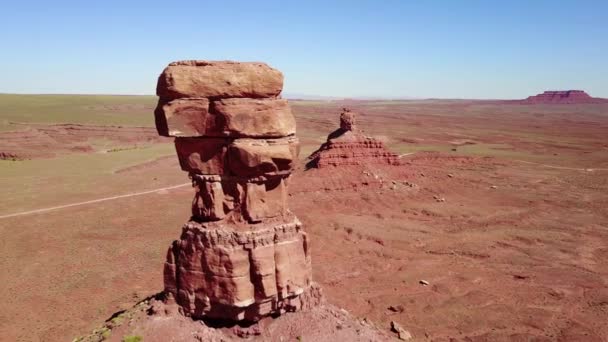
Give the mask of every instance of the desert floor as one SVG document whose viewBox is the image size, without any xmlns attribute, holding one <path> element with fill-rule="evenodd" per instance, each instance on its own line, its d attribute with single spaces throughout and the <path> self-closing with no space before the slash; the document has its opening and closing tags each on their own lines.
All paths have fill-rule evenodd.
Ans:
<svg viewBox="0 0 608 342">
<path fill-rule="evenodd" d="M 314 277 L 323 287 L 328 301 L 389 330 L 389 321 L 398 321 L 418 340 L 521 340 L 608 341 L 608 109 L 608 105 L 525 105 L 480 101 L 427 101 L 292 101 L 302 145 L 302 162 L 337 125 L 339 109 L 345 105 L 360 113 L 359 122 L 367 134 L 380 138 L 405 161 L 398 170 L 370 165 L 345 169 L 304 170 L 301 166 L 292 177 L 290 205 L 312 238 Z M 193 190 L 187 186 L 37 213 L 5 217 L 12 214 L 179 185 L 189 182 L 186 174 L 179 169 L 171 140 L 158 138 L 153 127 L 154 97 L 116 96 L 0 95 L 0 263 L 0 294 L 4 300 L 0 316 L 0 341 L 65 341 L 87 333 L 116 312 L 162 290 L 162 265 L 167 248 L 188 218 Z M 370 177 L 381 182 L 363 183 Z"/>
</svg>

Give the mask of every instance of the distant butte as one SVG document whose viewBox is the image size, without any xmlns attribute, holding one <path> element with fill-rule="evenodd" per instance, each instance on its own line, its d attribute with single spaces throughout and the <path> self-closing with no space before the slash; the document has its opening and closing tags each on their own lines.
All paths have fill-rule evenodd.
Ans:
<svg viewBox="0 0 608 342">
<path fill-rule="evenodd" d="M 340 127 L 329 135 L 326 142 L 317 150 L 308 157 L 307 168 L 322 168 L 330 166 L 357 165 L 400 165 L 398 156 L 386 149 L 385 145 L 377 139 L 366 136 L 358 129 L 356 122 L 356 114 L 348 109 L 344 107 L 340 117 Z"/>
<path fill-rule="evenodd" d="M 599 98 L 595 98 L 588 95 L 585 91 L 579 90 L 567 90 L 563 91 L 546 91 L 542 93 L 537 95 L 531 96 L 524 100 L 522 100 L 522 103 L 531 104 L 572 104 L 595 103 L 608 103 L 608 99 Z"/>
</svg>

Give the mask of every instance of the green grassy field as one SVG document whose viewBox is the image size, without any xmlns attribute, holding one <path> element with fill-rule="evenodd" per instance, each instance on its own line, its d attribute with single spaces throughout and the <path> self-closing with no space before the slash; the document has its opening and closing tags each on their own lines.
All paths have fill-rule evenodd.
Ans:
<svg viewBox="0 0 608 342">
<path fill-rule="evenodd" d="M 105 125 L 147 126 L 154 126 L 154 121 L 151 111 L 156 104 L 157 98 L 153 96 L 125 96 L 103 95 L 30 95 L 0 94 L 0 131 L 20 129 L 24 125 L 15 125 L 21 123 L 41 123 L 45 124 L 64 123 Z"/>
<path fill-rule="evenodd" d="M 148 162 L 153 161 L 163 156 L 172 156 L 175 152 L 172 144 L 157 144 L 140 148 L 107 153 L 78 153 L 60 156 L 55 158 L 18 161 L 8 161 L 0 160 L 0 186 L 3 190 L 2 200 L 4 201 L 0 215 L 9 213 L 59 205 L 135 191 L 139 191 L 173 185 L 177 182 L 187 182 L 185 175 L 176 166 L 175 170 L 162 170 L 158 177 L 139 177 L 135 175 L 124 175 L 118 172 L 122 169 Z"/>
</svg>

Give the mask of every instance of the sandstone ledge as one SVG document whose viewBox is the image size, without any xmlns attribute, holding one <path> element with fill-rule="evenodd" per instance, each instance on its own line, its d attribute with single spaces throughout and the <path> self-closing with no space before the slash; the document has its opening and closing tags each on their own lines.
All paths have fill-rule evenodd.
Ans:
<svg viewBox="0 0 608 342">
<path fill-rule="evenodd" d="M 178 157 L 182 170 L 195 174 L 222 175 L 227 175 L 249 177 L 255 177 L 273 174 L 291 170 L 299 154 L 299 141 L 294 135 L 282 138 L 272 139 L 254 139 L 212 138 L 208 137 L 196 138 L 175 138 L 175 144 Z"/>
<path fill-rule="evenodd" d="M 190 221 L 185 224 L 182 229 L 182 239 L 188 234 L 196 235 L 205 248 L 209 248 L 217 245 L 232 248 L 238 246 L 244 246 L 244 248 L 255 248 L 259 246 L 264 246 L 272 244 L 276 241 L 284 241 L 293 238 L 302 233 L 306 235 L 302 229 L 302 224 L 292 213 L 289 218 L 285 219 L 269 220 L 270 222 L 255 224 L 247 224 L 237 231 L 234 230 L 232 226 L 228 226 L 224 223 L 220 222 L 206 222 L 202 223 Z"/>
<path fill-rule="evenodd" d="M 163 71 L 159 77 L 157 85 L 157 94 L 161 99 L 168 100 L 187 97 L 203 97 L 213 99 L 236 97 L 245 98 L 268 98 L 277 97 L 283 89 L 283 74 L 264 63 L 250 62 L 243 63 L 230 61 L 180 61 L 171 63 Z"/>
<path fill-rule="evenodd" d="M 296 131 L 296 122 L 286 99 L 265 99 L 231 98 L 215 101 L 210 101 L 206 98 L 180 98 L 169 101 L 160 99 L 155 110 L 155 120 L 158 133 L 163 136 L 174 137 L 222 137 L 245 138 L 278 138 L 295 135 Z"/>
</svg>

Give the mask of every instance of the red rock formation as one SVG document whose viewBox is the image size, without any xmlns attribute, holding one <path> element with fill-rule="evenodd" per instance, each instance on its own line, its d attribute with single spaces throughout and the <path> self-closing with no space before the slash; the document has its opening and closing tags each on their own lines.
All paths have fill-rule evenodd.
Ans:
<svg viewBox="0 0 608 342">
<path fill-rule="evenodd" d="M 283 83 L 283 76 L 281 72 L 268 66 L 264 63 L 245 63 L 229 61 L 191 61 L 174 62 L 169 64 L 159 77 L 157 87 L 157 94 L 161 99 L 168 100 L 180 98 L 193 98 L 200 97 L 216 99 L 225 98 L 274 98 L 282 91 Z"/>
<path fill-rule="evenodd" d="M 533 104 L 566 104 L 589 103 L 608 103 L 608 99 L 594 98 L 588 95 L 585 91 L 579 90 L 568 90 L 566 91 L 546 91 L 540 94 L 533 96 L 528 97 L 527 99 L 523 100 L 524 103 Z"/>
<path fill-rule="evenodd" d="M 256 137 L 269 138 L 289 136 L 295 134 L 295 121 L 287 100 L 279 99 L 266 99 L 232 98 L 210 101 L 206 98 L 182 98 L 169 101 L 160 100 L 155 112 L 158 133 L 163 136 L 176 137 L 200 137 L 204 136 L 225 137 Z"/>
<path fill-rule="evenodd" d="M 266 315 L 298 310 L 319 302 L 319 289 L 312 281 L 309 242 L 300 222 L 289 210 L 287 203 L 287 183 L 299 151 L 299 144 L 295 134 L 295 121 L 287 101 L 276 98 L 282 87 L 283 76 L 280 72 L 262 63 L 187 61 L 171 63 L 159 77 L 157 93 L 160 97 L 155 114 L 158 132 L 162 135 L 174 137 L 181 168 L 189 173 L 196 191 L 192 206 L 192 218 L 183 228 L 181 237 L 169 248 L 164 270 L 165 293 L 180 306 L 184 313 L 193 317 L 209 317 L 222 319 L 255 321 Z"/>
<path fill-rule="evenodd" d="M 303 294 L 318 291 L 312 282 L 309 243 L 307 236 L 301 228 L 301 223 L 292 215 L 290 223 L 270 223 L 248 226 L 249 230 L 235 231 L 227 224 L 190 222 L 185 225 L 180 239 L 174 242 L 168 253 L 164 271 L 165 291 L 174 295 L 185 313 L 194 317 L 208 317 L 226 319 L 255 321 L 268 314 L 298 310 L 311 304 Z"/>
<path fill-rule="evenodd" d="M 356 114 L 345 108 L 340 116 L 340 128 L 333 132 L 328 136 L 327 141 L 319 149 L 309 156 L 308 168 L 314 167 L 321 168 L 329 166 L 352 165 L 399 165 L 400 163 L 397 155 L 387 150 L 384 144 L 380 141 L 374 138 L 363 135 L 358 128 L 356 122 Z"/>
</svg>

